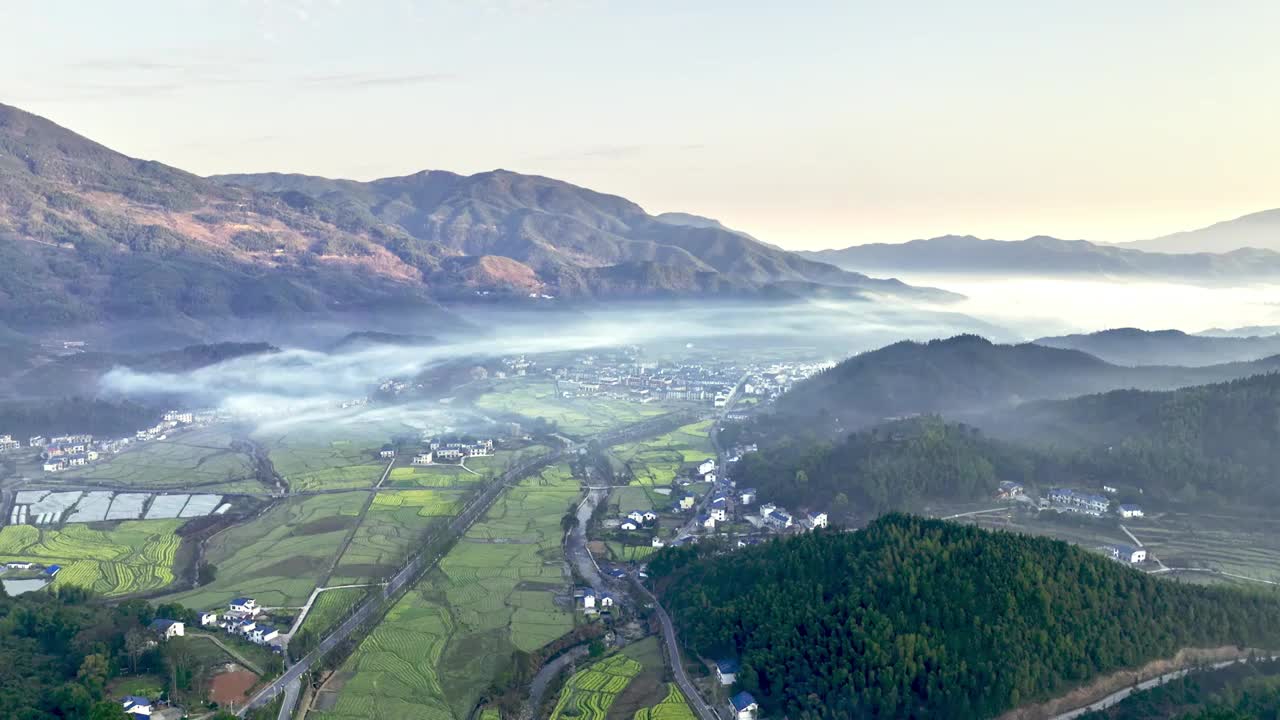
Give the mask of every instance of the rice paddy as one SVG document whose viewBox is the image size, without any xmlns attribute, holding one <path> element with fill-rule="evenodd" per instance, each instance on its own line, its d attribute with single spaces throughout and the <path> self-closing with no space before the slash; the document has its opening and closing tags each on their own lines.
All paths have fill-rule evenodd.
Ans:
<svg viewBox="0 0 1280 720">
<path fill-rule="evenodd" d="M 62 566 L 54 579 L 54 585 L 78 585 L 108 597 L 158 589 L 172 583 L 175 556 L 180 543 L 176 531 L 182 522 L 178 520 L 157 521 L 125 521 L 110 529 L 92 529 L 84 524 L 68 525 L 65 529 L 38 528 L 24 525 L 0 527 L 0 562 L 27 561 Z"/>
<path fill-rule="evenodd" d="M 460 490 L 417 490 L 379 491 L 346 550 L 335 569 L 329 584 L 344 584 L 382 580 L 400 567 L 412 546 L 423 538 L 428 531 L 454 515 L 460 510 L 467 494 Z"/>
<path fill-rule="evenodd" d="M 220 607 L 230 598 L 241 596 L 253 597 L 263 606 L 301 606 L 315 587 L 317 581 L 327 570 L 367 498 L 367 493 L 351 492 L 288 498 L 256 518 L 219 533 L 206 542 L 205 560 L 217 566 L 219 574 L 213 582 L 196 589 L 164 598 L 198 609 Z"/>
<path fill-rule="evenodd" d="M 319 715 L 328 718 L 414 717 L 429 720 L 456 720 L 467 717 L 482 693 L 505 666 L 515 649 L 533 651 L 572 629 L 572 613 L 555 604 L 555 596 L 567 589 L 559 521 L 569 504 L 579 497 L 579 485 L 565 466 L 559 464 L 505 492 L 427 576 L 391 609 L 387 617 L 365 640 L 342 669 L 350 675 L 333 708 Z"/>
<path fill-rule="evenodd" d="M 585 669 L 575 673 L 567 682 L 551 716 L 551 720 L 565 720 L 569 718 L 580 718 L 584 720 L 605 720 L 609 710 L 615 700 L 644 668 L 641 664 L 622 653 L 618 653 L 593 664 Z"/>
<path fill-rule="evenodd" d="M 633 720 L 697 720 L 686 699 L 675 684 L 671 682 L 668 686 L 668 693 L 661 703 L 651 707 L 642 709 L 636 712 Z"/>
<path fill-rule="evenodd" d="M 371 588 L 340 588 L 319 593 L 299 630 L 311 631 L 316 637 L 321 637 L 330 629 L 336 626 L 347 614 L 366 594 Z M 374 587 L 373 591 L 380 592 L 380 588 Z"/>
<path fill-rule="evenodd" d="M 329 436 L 316 432 L 275 436 L 262 441 L 269 447 L 269 456 L 277 473 L 283 477 L 291 489 L 296 491 L 370 488 L 379 480 L 385 470 L 386 462 L 378 457 L 377 450 L 390 436 L 360 440 L 332 440 Z"/>
<path fill-rule="evenodd" d="M 631 475 L 634 483 L 656 487 L 670 485 L 685 468 L 715 456 L 709 436 L 712 421 L 708 420 L 683 426 L 663 435 L 645 441 L 614 446 L 611 451 L 625 466 Z"/>
</svg>

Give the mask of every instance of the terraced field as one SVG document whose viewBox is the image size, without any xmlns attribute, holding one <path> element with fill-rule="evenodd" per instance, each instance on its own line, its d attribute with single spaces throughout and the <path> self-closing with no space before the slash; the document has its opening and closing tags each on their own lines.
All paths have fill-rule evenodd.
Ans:
<svg viewBox="0 0 1280 720">
<path fill-rule="evenodd" d="M 671 682 L 668 686 L 668 694 L 662 702 L 654 706 L 637 711 L 633 720 L 696 720 L 696 717 L 684 696 L 675 684 Z"/>
<path fill-rule="evenodd" d="M 55 576 L 54 585 L 82 585 L 102 595 L 113 596 L 158 589 L 172 583 L 174 560 L 180 541 L 175 532 L 183 520 L 159 520 L 155 521 L 124 521 L 109 529 L 94 529 L 82 524 L 69 525 L 61 530 L 36 528 L 29 526 L 7 526 L 0 529 L 0 562 L 29 561 L 50 565 L 58 564 L 63 569 Z"/>
<path fill-rule="evenodd" d="M 222 428 L 203 428 L 177 433 L 170 439 L 141 443 L 119 454 L 87 466 L 69 469 L 58 474 L 57 478 L 143 490 L 198 490 L 204 492 L 232 493 L 261 491 L 264 487 L 254 479 L 254 469 L 250 456 L 231 450 L 232 436 Z"/>
<path fill-rule="evenodd" d="M 595 434 L 669 412 L 673 406 L 656 403 L 644 404 L 609 398 L 565 398 L 557 396 L 554 381 L 542 378 L 521 378 L 495 382 L 492 390 L 478 397 L 474 402 L 476 408 L 493 413 L 513 413 L 531 419 L 540 417 L 555 422 L 562 433 L 578 437 Z"/>
<path fill-rule="evenodd" d="M 493 456 L 466 458 L 464 466 L 446 463 L 423 466 L 404 466 L 393 468 L 385 487 L 410 488 L 416 487 L 435 488 L 466 487 L 492 478 L 504 472 L 510 467 L 524 461 L 546 454 L 549 449 L 545 446 L 536 444 L 514 449 L 498 449 Z"/>
<path fill-rule="evenodd" d="M 469 492 L 461 490 L 417 490 L 379 491 L 334 571 L 329 584 L 346 584 L 382 580 L 401 566 L 413 544 L 421 540 L 431 527 L 440 525 L 460 510 Z"/>
<path fill-rule="evenodd" d="M 1205 568 L 1280 583 L 1280 524 L 1241 521 L 1236 523 L 1220 519 L 1176 516 L 1152 520 L 1125 521 L 1125 525 L 1167 566 Z"/>
<path fill-rule="evenodd" d="M 299 606 L 306 601 L 319 578 L 328 568 L 367 497 L 367 493 L 352 492 L 287 499 L 260 516 L 216 535 L 207 542 L 205 559 L 218 567 L 218 578 L 208 585 L 165 598 L 198 609 L 219 607 L 236 596 L 254 597 L 263 606 Z"/>
<path fill-rule="evenodd" d="M 618 653 L 593 664 L 570 677 L 566 684 L 551 716 L 551 720 L 566 720 L 570 718 L 586 720 L 604 720 L 615 700 L 641 671 L 642 665 L 624 654 Z"/>
<path fill-rule="evenodd" d="M 642 562 L 658 550 L 646 545 L 623 545 L 622 543 L 614 541 L 610 541 L 605 544 L 610 554 L 615 561 L 624 562 Z"/>
<path fill-rule="evenodd" d="M 579 484 L 564 465 L 547 468 L 542 474 L 506 491 L 432 571 L 392 609 L 385 620 L 367 637 L 342 670 L 349 676 L 332 710 L 318 714 L 323 718 L 413 717 L 428 720 L 457 720 L 467 717 L 480 696 L 508 662 L 514 649 L 534 650 L 572 629 L 572 613 L 555 605 L 554 596 L 567 590 L 559 521 L 569 504 L 580 496 Z"/>
<path fill-rule="evenodd" d="M 713 421 L 708 420 L 680 427 L 667 434 L 640 442 L 618 445 L 611 448 L 612 454 L 623 462 L 637 484 L 652 486 L 668 486 L 683 469 L 695 463 L 714 457 L 714 451 L 708 435 Z"/>
</svg>

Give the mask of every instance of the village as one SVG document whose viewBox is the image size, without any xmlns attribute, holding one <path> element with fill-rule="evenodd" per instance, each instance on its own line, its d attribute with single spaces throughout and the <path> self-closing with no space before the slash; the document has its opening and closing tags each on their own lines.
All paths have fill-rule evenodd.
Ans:
<svg viewBox="0 0 1280 720">
<path fill-rule="evenodd" d="M 72 434 L 48 437 L 40 435 L 31 436 L 25 444 L 10 434 L 0 435 L 0 452 L 15 452 L 25 449 L 37 451 L 42 470 L 46 473 L 56 473 L 67 469 L 86 466 L 108 456 L 116 454 L 138 443 L 167 439 L 173 432 L 207 426 L 228 419 L 224 414 L 213 410 L 196 411 L 170 410 L 163 413 L 161 420 L 156 425 L 136 431 L 133 436 L 107 439 L 96 438 L 90 434 Z"/>
<path fill-rule="evenodd" d="M 1066 487 L 1051 488 L 1045 496 L 1036 501 L 1031 498 L 1022 484 L 1012 481 L 1001 481 L 996 493 L 996 500 L 1022 503 L 1038 512 L 1051 512 L 1067 516 L 1075 515 L 1094 519 L 1113 518 L 1122 520 L 1146 517 L 1146 513 L 1140 505 L 1133 503 L 1116 503 L 1110 496 L 1120 495 L 1120 489 L 1111 485 L 1104 485 L 1097 491 Z M 1132 565 L 1140 565 L 1148 561 L 1148 552 L 1134 538 L 1134 544 L 1110 543 L 1096 548 L 1103 554 L 1117 561 Z"/>
</svg>

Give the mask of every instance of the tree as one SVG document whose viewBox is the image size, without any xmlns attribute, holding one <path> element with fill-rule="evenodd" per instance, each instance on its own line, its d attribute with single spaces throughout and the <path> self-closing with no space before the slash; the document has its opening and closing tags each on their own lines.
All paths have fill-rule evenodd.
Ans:
<svg viewBox="0 0 1280 720">
<path fill-rule="evenodd" d="M 85 657 L 81 664 L 77 673 L 77 679 L 86 686 L 89 692 L 95 695 L 101 695 L 105 688 L 106 682 L 110 675 L 109 663 L 106 657 L 100 654 L 92 654 Z"/>
<path fill-rule="evenodd" d="M 218 568 L 215 564 L 207 562 L 202 562 L 197 569 L 197 585 L 206 585 L 216 580 Z"/>
<path fill-rule="evenodd" d="M 125 635 L 125 650 L 130 662 L 131 671 L 136 674 L 138 671 L 138 660 L 147 650 L 151 640 L 144 631 L 136 627 L 130 629 Z"/>
<path fill-rule="evenodd" d="M 129 720 L 120 703 L 109 700 L 105 700 L 97 703 L 93 706 L 88 716 L 89 720 Z"/>
</svg>

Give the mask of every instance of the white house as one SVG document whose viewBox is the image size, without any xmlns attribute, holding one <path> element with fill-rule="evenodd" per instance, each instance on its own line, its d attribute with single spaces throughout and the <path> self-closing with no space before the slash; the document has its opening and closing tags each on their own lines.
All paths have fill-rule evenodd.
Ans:
<svg viewBox="0 0 1280 720">
<path fill-rule="evenodd" d="M 125 696 L 121 701 L 124 712 L 129 715 L 148 717 L 152 714 L 152 704 L 150 700 L 137 696 Z"/>
<path fill-rule="evenodd" d="M 417 466 L 433 465 L 433 454 L 430 450 L 426 452 L 419 453 L 412 459 L 411 464 Z"/>
<path fill-rule="evenodd" d="M 697 519 L 698 524 L 704 528 L 709 529 L 714 529 L 717 521 L 710 515 L 702 514 Z"/>
<path fill-rule="evenodd" d="M 391 459 L 395 457 L 396 453 L 394 446 L 388 444 L 383 446 L 382 446 L 379 452 L 380 457 L 384 459 Z"/>
<path fill-rule="evenodd" d="M 229 610 L 234 613 L 241 613 L 255 616 L 262 610 L 253 598 L 235 598 L 229 604 Z"/>
<path fill-rule="evenodd" d="M 828 528 L 828 517 L 826 512 L 809 512 L 806 517 L 806 523 L 811 529 L 824 528 Z"/>
<path fill-rule="evenodd" d="M 747 488 L 739 491 L 739 502 L 743 505 L 749 505 L 755 502 L 757 494 L 755 488 Z"/>
<path fill-rule="evenodd" d="M 584 610 L 594 610 L 596 603 L 596 596 L 594 590 L 583 588 L 579 588 L 574 591 L 574 596 L 576 603 L 580 605 Z"/>
<path fill-rule="evenodd" d="M 692 509 L 696 502 L 696 498 L 692 495 L 683 495 L 679 501 L 679 507 L 684 510 Z"/>
<path fill-rule="evenodd" d="M 201 626 L 209 626 L 217 623 L 219 617 L 217 611 L 207 611 L 200 614 L 200 622 Z"/>
<path fill-rule="evenodd" d="M 614 597 L 608 593 L 603 593 L 600 595 L 599 602 L 601 608 L 607 608 L 612 607 L 615 603 Z"/>
<path fill-rule="evenodd" d="M 265 625 L 255 627 L 250 635 L 250 639 L 254 642 L 259 644 L 263 644 L 272 640 L 278 637 L 279 633 L 277 629 L 271 626 Z"/>
<path fill-rule="evenodd" d="M 1103 485 L 1102 488 L 1103 492 L 1109 494 L 1115 494 L 1119 491 L 1116 487 L 1108 485 Z"/>
<path fill-rule="evenodd" d="M 758 705 L 753 696 L 746 691 L 742 691 L 732 697 L 731 702 L 735 720 L 756 720 L 758 709 Z"/>
<path fill-rule="evenodd" d="M 716 468 L 716 463 L 714 459 L 708 459 L 699 464 L 697 471 L 698 475 L 702 476 L 715 470 Z"/>
<path fill-rule="evenodd" d="M 14 569 L 25 570 L 33 568 L 34 563 L 30 562 L 9 562 L 4 566 L 10 569 Z"/>
<path fill-rule="evenodd" d="M 715 483 L 717 479 L 717 474 L 713 471 L 705 473 L 701 477 L 701 481 L 709 483 Z"/>
<path fill-rule="evenodd" d="M 645 511 L 643 514 L 643 522 L 648 523 L 656 521 L 658 518 L 657 514 L 652 511 Z"/>
<path fill-rule="evenodd" d="M 630 520 L 637 525 L 642 524 L 645 520 L 645 514 L 638 510 L 634 510 L 626 515 L 626 518 Z"/>
<path fill-rule="evenodd" d="M 1128 518 L 1143 517 L 1144 513 L 1140 506 L 1129 504 L 1121 504 L 1118 508 L 1120 516 L 1123 518 Z"/>
<path fill-rule="evenodd" d="M 149 626 L 150 630 L 160 636 L 161 640 L 168 640 L 174 637 L 179 637 L 184 636 L 185 629 L 184 623 L 166 619 L 155 619 Z"/>
<path fill-rule="evenodd" d="M 630 520 L 625 520 L 619 526 L 621 530 L 628 531 L 633 531 L 638 529 L 638 525 L 634 522 Z"/>
<path fill-rule="evenodd" d="M 1133 564 L 1146 562 L 1148 554 L 1146 548 L 1138 548 L 1126 545 L 1114 545 L 1106 548 L 1113 559 Z"/>
<path fill-rule="evenodd" d="M 665 543 L 659 536 L 655 535 L 651 540 L 651 546 L 654 548 L 663 548 L 665 545 Z"/>
<path fill-rule="evenodd" d="M 762 518 L 766 518 L 778 508 L 775 503 L 765 503 L 759 506 L 759 513 Z"/>
</svg>

